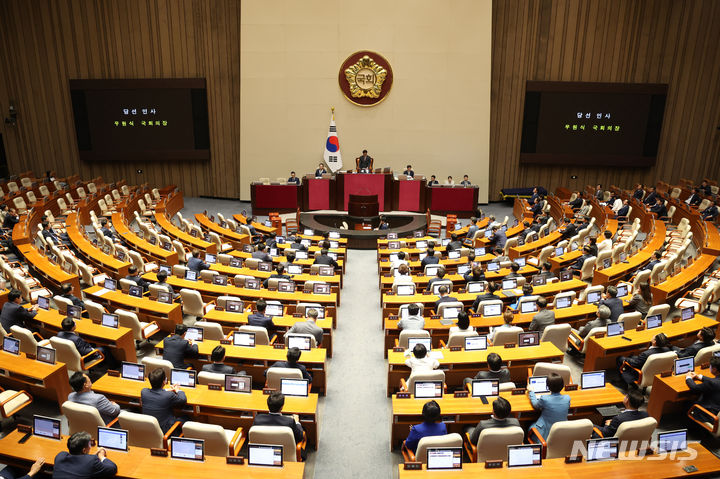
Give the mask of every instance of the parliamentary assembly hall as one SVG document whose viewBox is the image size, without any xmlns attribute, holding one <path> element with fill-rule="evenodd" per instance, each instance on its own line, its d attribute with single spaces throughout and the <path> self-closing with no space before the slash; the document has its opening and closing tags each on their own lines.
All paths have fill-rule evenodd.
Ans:
<svg viewBox="0 0 720 479">
<path fill-rule="evenodd" d="M 318 479 L 569 478 L 720 478 L 720 0 L 0 0 L 0 479 L 183 478 Z"/>
</svg>

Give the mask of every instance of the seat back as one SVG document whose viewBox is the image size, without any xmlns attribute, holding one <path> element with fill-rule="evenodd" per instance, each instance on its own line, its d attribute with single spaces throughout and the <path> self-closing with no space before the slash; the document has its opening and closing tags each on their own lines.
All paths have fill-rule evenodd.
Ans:
<svg viewBox="0 0 720 479">
<path fill-rule="evenodd" d="M 657 421 L 652 417 L 648 417 L 642 419 L 630 421 L 625 421 L 621 423 L 616 432 L 615 437 L 620 438 L 620 446 L 621 450 L 636 450 L 641 447 L 645 447 L 650 443 L 653 433 L 657 426 Z"/>
<path fill-rule="evenodd" d="M 198 378 L 198 383 L 203 385 L 212 384 L 218 384 L 224 386 L 225 382 L 225 374 L 211 372 L 205 371 L 200 371 L 197 376 Z"/>
<path fill-rule="evenodd" d="M 84 302 L 85 307 L 91 320 L 100 321 L 102 320 L 102 315 L 106 312 L 104 307 L 100 304 L 88 299 L 87 298 Z"/>
<path fill-rule="evenodd" d="M 596 327 L 591 329 L 586 336 L 583 345 L 581 352 L 585 353 L 587 349 L 588 339 L 596 336 L 600 333 L 606 334 L 607 332 L 607 328 L 606 326 L 602 326 L 600 327 Z"/>
<path fill-rule="evenodd" d="M 431 338 L 429 331 L 425 330 L 401 330 L 399 336 L 398 345 L 404 349 L 407 349 L 408 347 L 409 338 Z"/>
<path fill-rule="evenodd" d="M 474 337 L 479 335 L 476 331 L 457 331 L 449 334 L 447 345 L 448 348 L 453 347 L 464 347 L 466 337 Z"/>
<path fill-rule="evenodd" d="M 421 438 L 418 444 L 415 456 L 417 461 L 427 464 L 427 448 L 444 447 L 462 447 L 463 442 L 461 434 L 456 433 L 452 433 L 440 436 L 428 436 Z"/>
<path fill-rule="evenodd" d="M 204 450 L 206 455 L 226 457 L 229 453 L 229 440 L 223 427 L 219 425 L 202 423 L 193 421 L 189 421 L 184 423 L 182 428 L 184 437 L 204 440 Z"/>
<path fill-rule="evenodd" d="M 281 389 L 281 379 L 285 378 L 296 379 L 303 379 L 302 372 L 298 369 L 292 368 L 271 367 L 267 369 L 266 380 L 266 387 L 269 388 L 279 390 Z"/>
<path fill-rule="evenodd" d="M 95 439 L 97 439 L 97 428 L 106 426 L 96 407 L 70 401 L 65 401 L 61 406 L 61 412 L 68 419 L 69 434 L 71 435 L 75 433 L 84 431 L 89 433 Z"/>
<path fill-rule="evenodd" d="M 496 330 L 493 336 L 493 345 L 502 345 L 510 343 L 518 344 L 518 334 L 523 331 L 522 327 L 514 326 L 509 328 L 504 328 Z"/>
<path fill-rule="evenodd" d="M 589 256 L 584 262 L 582 267 L 580 271 L 580 279 L 585 280 L 592 279 L 593 277 L 595 266 L 596 256 Z"/>
<path fill-rule="evenodd" d="M 547 446 L 546 459 L 557 458 L 561 458 L 569 455 L 572 451 L 575 441 L 579 441 L 583 442 L 591 437 L 593 429 L 593 423 L 588 419 L 581 419 L 577 420 L 560 421 L 553 424 L 547 438 Z"/>
<path fill-rule="evenodd" d="M 201 295 L 198 291 L 185 288 L 181 288 L 180 292 L 182 303 L 182 309 L 184 314 L 186 314 L 197 317 L 202 317 L 204 313 L 203 309 L 204 305 Z"/>
<path fill-rule="evenodd" d="M 625 313 L 621 314 L 618 318 L 618 322 L 624 322 L 624 329 L 627 330 L 635 329 L 638 325 L 642 319 L 642 314 L 639 312 L 631 312 L 629 313 Z"/>
<path fill-rule="evenodd" d="M 131 446 L 146 448 L 154 448 L 163 449 L 163 433 L 156 418 L 153 416 L 126 411 L 122 410 L 119 415 L 119 423 L 121 428 L 128 430 L 128 445 Z"/>
<path fill-rule="evenodd" d="M 542 265 L 542 263 L 546 262 L 551 255 L 555 249 L 551 246 L 547 246 L 542 248 L 538 257 L 538 265 Z"/>
<path fill-rule="evenodd" d="M 542 342 L 551 342 L 561 351 L 567 350 L 567 341 L 571 331 L 571 325 L 566 323 L 564 324 L 554 324 L 546 327 L 540 340 Z"/>
<path fill-rule="evenodd" d="M 203 336 L 204 340 L 208 340 L 219 341 L 225 338 L 222 327 L 219 323 L 204 321 L 196 321 L 193 326 L 199 328 L 203 328 Z"/>
<path fill-rule="evenodd" d="M 227 301 L 237 301 L 241 303 L 243 307 L 245 305 L 240 297 L 223 295 L 217 298 L 216 302 L 217 306 L 222 308 L 225 309 L 227 304 Z"/>
<path fill-rule="evenodd" d="M 307 309 L 318 308 L 323 306 L 319 303 L 299 302 L 296 306 L 296 313 L 302 314 L 304 316 Z"/>
<path fill-rule="evenodd" d="M 81 357 L 76 348 L 74 343 L 68 340 L 53 336 L 50 341 L 52 348 L 56 350 L 56 361 L 60 363 L 65 363 L 67 367 L 68 371 L 83 371 L 81 363 Z"/>
<path fill-rule="evenodd" d="M 708 363 L 713 356 L 714 353 L 720 351 L 720 343 L 716 343 L 711 346 L 705 347 L 699 350 L 695 357 L 695 364 L 698 365 Z"/>
<path fill-rule="evenodd" d="M 294 434 L 291 428 L 283 426 L 253 426 L 249 429 L 248 436 L 249 443 L 258 444 L 280 445 L 283 446 L 283 462 L 297 462 L 296 445 Z"/>
<path fill-rule="evenodd" d="M 171 370 L 173 369 L 173 365 L 170 361 L 162 359 L 161 357 L 149 357 L 145 356 L 147 357 L 142 358 L 141 362 L 145 367 L 145 376 L 147 377 L 153 370 L 158 369 L 162 369 L 165 371 L 166 377 L 169 380 L 171 376 Z"/>
<path fill-rule="evenodd" d="M 242 325 L 238 329 L 238 331 L 243 332 L 250 332 L 255 333 L 255 345 L 269 345 L 270 341 L 267 329 L 261 326 Z"/>
<path fill-rule="evenodd" d="M 132 330 L 134 339 L 141 342 L 144 338 L 142 332 L 142 326 L 136 314 L 136 313 L 120 309 L 116 309 L 114 313 L 118 315 L 118 323 L 120 327 L 124 327 L 128 328 Z"/>
<path fill-rule="evenodd" d="M 12 325 L 11 328 L 12 336 L 15 338 L 20 340 L 20 351 L 27 354 L 36 354 L 37 350 L 38 343 L 34 336 L 30 330 L 16 325 Z"/>
<path fill-rule="evenodd" d="M 411 282 L 407 281 L 407 282 L 394 283 L 392 286 L 391 291 L 395 294 L 397 294 L 397 288 L 399 285 L 406 286 L 411 286 L 412 288 L 412 294 L 416 294 L 417 290 L 417 288 L 415 284 Z"/>
<path fill-rule="evenodd" d="M 575 300 L 576 298 L 576 292 L 574 291 L 568 291 L 566 292 L 558 293 L 554 298 L 551 304 L 551 309 L 555 309 L 558 298 L 561 298 L 566 297 L 570 298 L 571 302 Z"/>
<path fill-rule="evenodd" d="M 655 305 L 650 307 L 648 311 L 647 315 L 657 315 L 657 314 L 661 315 L 662 321 L 666 321 L 665 320 L 670 311 L 670 304 L 661 304 Z"/>
<path fill-rule="evenodd" d="M 546 362 L 537 362 L 533 369 L 533 376 L 546 376 L 552 373 L 556 373 L 562 377 L 566 385 L 572 383 L 572 377 L 570 367 L 563 364 L 559 364 Z"/>
<path fill-rule="evenodd" d="M 669 352 L 654 354 L 648 358 L 642 368 L 642 379 L 639 385 L 642 388 L 651 386 L 655 375 L 673 369 L 675 359 L 677 359 L 677 354 L 671 350 Z"/>
<path fill-rule="evenodd" d="M 447 301 L 449 302 L 444 302 L 439 304 L 438 307 L 436 314 L 441 316 L 442 318 L 443 312 L 444 310 L 448 308 L 460 308 L 460 312 L 464 310 L 464 306 L 462 302 L 456 301 Z"/>
<path fill-rule="evenodd" d="M 445 379 L 445 375 L 444 371 L 440 370 L 432 370 L 428 371 L 427 370 L 423 371 L 416 371 L 411 373 L 407 381 L 408 392 L 414 395 L 414 386 L 416 381 L 434 380 L 432 381 L 442 380 L 444 385 Z"/>
<path fill-rule="evenodd" d="M 477 462 L 480 463 L 489 460 L 507 460 L 507 446 L 521 444 L 523 443 L 524 436 L 524 432 L 522 428 L 518 426 L 510 426 L 508 427 L 498 427 L 483 429 L 479 436 L 477 444 Z"/>
</svg>

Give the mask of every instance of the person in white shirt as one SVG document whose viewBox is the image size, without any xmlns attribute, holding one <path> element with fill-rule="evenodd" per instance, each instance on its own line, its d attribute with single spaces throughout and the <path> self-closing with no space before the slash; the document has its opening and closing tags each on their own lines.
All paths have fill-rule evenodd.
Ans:
<svg viewBox="0 0 720 479">
<path fill-rule="evenodd" d="M 598 252 L 599 253 L 603 251 L 608 251 L 612 250 L 612 234 L 611 232 L 606 230 L 603 235 L 604 235 L 604 239 L 600 242 L 597 244 Z"/>
<path fill-rule="evenodd" d="M 430 371 L 439 368 L 439 361 L 431 358 L 427 356 L 427 350 L 424 344 L 416 344 L 412 351 L 412 353 L 408 350 L 404 353 L 407 357 L 410 353 L 413 355 L 407 359 L 406 358 L 405 365 L 411 369 L 411 373 L 422 371 Z"/>
<path fill-rule="evenodd" d="M 618 213 L 617 212 L 623 205 L 623 201 L 620 197 L 616 197 L 613 203 L 611 208 L 614 213 Z"/>
<path fill-rule="evenodd" d="M 504 324 L 490 329 L 490 332 L 488 336 L 488 341 L 492 342 L 496 332 L 505 329 L 509 329 L 514 327 L 512 323 L 514 316 L 513 312 L 507 308 L 503 314 Z"/>
<path fill-rule="evenodd" d="M 397 259 L 391 262 L 391 268 L 396 270 L 395 271 L 395 276 L 399 275 L 398 269 L 401 264 L 403 264 L 407 265 L 409 261 L 405 260 L 406 256 L 405 252 L 401 251 L 397 253 Z"/>
<path fill-rule="evenodd" d="M 455 183 L 452 177 L 453 176 L 448 176 L 448 177 L 445 184 L 448 185 L 455 185 Z"/>
<path fill-rule="evenodd" d="M 399 320 L 398 325 L 399 330 L 424 330 L 424 318 L 418 314 L 420 310 L 418 303 L 410 303 L 407 309 L 408 311 L 408 316 Z"/>
<path fill-rule="evenodd" d="M 413 284 L 413 280 L 409 273 L 411 273 L 407 264 L 402 264 L 397 268 L 397 273 L 395 277 L 393 282 L 393 286 L 401 284 Z"/>
</svg>

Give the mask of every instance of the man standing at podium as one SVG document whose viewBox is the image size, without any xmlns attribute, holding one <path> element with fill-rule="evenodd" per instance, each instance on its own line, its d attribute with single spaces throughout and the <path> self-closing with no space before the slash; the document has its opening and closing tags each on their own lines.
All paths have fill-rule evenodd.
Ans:
<svg viewBox="0 0 720 479">
<path fill-rule="evenodd" d="M 367 150 L 363 150 L 362 154 L 361 156 L 357 158 L 358 162 L 358 167 L 361 171 L 370 169 L 372 165 L 374 159 L 367 154 Z"/>
</svg>

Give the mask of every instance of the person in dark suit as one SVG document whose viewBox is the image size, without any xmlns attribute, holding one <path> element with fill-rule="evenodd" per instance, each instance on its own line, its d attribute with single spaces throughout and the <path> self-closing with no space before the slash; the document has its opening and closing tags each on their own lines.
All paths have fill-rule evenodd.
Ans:
<svg viewBox="0 0 720 479">
<path fill-rule="evenodd" d="M 592 251 L 589 245 L 585 245 L 583 248 L 583 254 L 570 268 L 576 271 L 580 271 L 585 261 L 593 257 L 591 251 Z"/>
<path fill-rule="evenodd" d="M 304 251 L 308 251 L 308 247 L 306 245 L 302 244 L 300 239 L 296 236 L 292 236 L 290 239 L 290 248 L 295 250 Z"/>
<path fill-rule="evenodd" d="M 423 423 L 411 427 L 410 432 L 405 442 L 405 446 L 410 450 L 415 452 L 419 442 L 423 437 L 447 435 L 447 429 L 445 423 L 441 421 L 441 410 L 439 405 L 436 401 L 432 400 L 425 403 L 422 411 Z"/>
<path fill-rule="evenodd" d="M 670 344 L 667 336 L 663 333 L 659 333 L 653 337 L 651 347 L 635 356 L 629 357 L 621 356 L 617 358 L 617 367 L 624 381 L 628 384 L 633 384 L 638 377 L 637 372 L 633 369 L 626 367 L 625 363 L 631 367 L 640 370 L 651 355 L 670 351 Z"/>
<path fill-rule="evenodd" d="M 2 228 L 12 230 L 15 224 L 19 223 L 19 217 L 17 214 L 16 209 L 10 208 L 8 212 L 3 220 Z"/>
<path fill-rule="evenodd" d="M 68 283 L 64 283 L 61 287 L 61 292 L 60 296 L 72 302 L 72 304 L 81 308 L 84 310 L 85 308 L 84 302 L 79 298 L 72 294 L 72 285 Z"/>
<path fill-rule="evenodd" d="M 584 194 L 583 192 L 579 192 L 574 200 L 568 202 L 568 205 L 573 209 L 578 209 L 582 206 L 584 198 Z"/>
<path fill-rule="evenodd" d="M 106 218 L 102 218 L 100 221 L 101 231 L 103 235 L 110 239 L 114 239 L 114 232 L 108 226 L 108 222 Z"/>
<path fill-rule="evenodd" d="M 695 357 L 700 350 L 715 344 L 714 337 L 715 339 L 715 332 L 709 327 L 705 327 L 697 332 L 697 341 L 685 348 L 673 347 L 679 358 L 691 357 Z"/>
<path fill-rule="evenodd" d="M 503 397 L 499 397 L 493 401 L 493 413 L 490 419 L 480 421 L 475 428 L 474 427 L 470 433 L 470 442 L 475 445 L 476 445 L 482 431 L 486 429 L 501 427 L 520 426 L 519 420 L 513 417 L 509 417 L 512 411 L 511 405 L 509 401 Z"/>
<path fill-rule="evenodd" d="M 199 273 L 200 271 L 210 269 L 210 265 L 209 265 L 200 259 L 200 251 L 196 249 L 192 251 L 191 258 L 188 260 L 187 265 L 188 269 L 195 271 Z"/>
<path fill-rule="evenodd" d="M 303 378 L 312 381 L 312 374 L 307 371 L 306 367 L 298 362 L 301 356 L 302 351 L 296 347 L 292 347 L 287 350 L 286 361 L 278 361 L 272 364 L 270 367 L 288 368 L 297 369 L 301 371 Z"/>
<path fill-rule="evenodd" d="M 288 184 L 300 185 L 300 178 L 297 177 L 295 171 L 291 171 L 291 174 L 287 181 Z"/>
<path fill-rule="evenodd" d="M 188 420 L 184 417 L 178 418 L 174 416 L 173 408 L 185 406 L 187 402 L 186 396 L 177 384 L 172 384 L 169 390 L 163 389 L 167 382 L 165 371 L 161 368 L 157 368 L 150 372 L 148 377 L 151 387 L 142 389 L 141 394 L 142 414 L 146 414 L 156 418 L 163 433 L 167 433 L 175 422 L 179 421 L 183 423 Z M 180 435 L 180 430 L 175 432 Z"/>
<path fill-rule="evenodd" d="M 175 333 L 165 338 L 163 342 L 163 359 L 171 362 L 174 368 L 185 369 L 191 365 L 185 363 L 186 358 L 198 356 L 198 345 L 191 340 L 186 339 L 182 336 L 187 332 L 187 326 L 183 324 L 177 324 L 175 327 Z"/>
<path fill-rule="evenodd" d="M 118 474 L 117 465 L 108 458 L 104 448 L 99 448 L 96 454 L 90 454 L 92 436 L 88 433 L 83 431 L 74 433 L 67 441 L 68 452 L 62 451 L 55 456 L 52 479 L 71 479 L 84 478 L 91 479 L 112 477 Z"/>
<path fill-rule="evenodd" d="M 272 258 L 266 251 L 266 245 L 263 243 L 259 243 L 256 247 L 256 251 L 252 252 L 251 257 L 260 260 L 264 262 L 272 262 Z"/>
<path fill-rule="evenodd" d="M 8 301 L 4 304 L 0 313 L 0 323 L 5 331 L 9 334 L 11 330 L 11 327 L 16 325 L 22 327 L 27 328 L 28 326 L 26 322 L 34 318 L 37 313 L 38 305 L 33 305 L 29 310 L 20 305 L 22 298 L 20 291 L 13 288 L 8 294 Z"/>
<path fill-rule="evenodd" d="M 705 180 L 703 180 L 699 186 L 696 188 L 698 188 L 707 196 L 711 195 L 712 193 L 712 188 L 710 184 Z"/>
<path fill-rule="evenodd" d="M 377 229 L 380 230 L 386 230 L 390 228 L 389 222 L 387 221 L 387 217 L 383 215 L 380 218 L 379 224 Z"/>
<path fill-rule="evenodd" d="M 644 401 L 644 397 L 640 391 L 636 390 L 629 390 L 623 401 L 625 409 L 616 416 L 606 421 L 604 426 L 598 427 L 598 429 L 604 438 L 614 437 L 618 429 L 623 422 L 643 419 L 649 417 L 647 412 L 638 410 Z M 593 437 L 599 437 L 595 432 Z"/>
<path fill-rule="evenodd" d="M 485 280 L 485 276 L 481 266 L 477 265 L 472 267 L 472 270 L 464 274 L 464 280 L 467 282 L 476 282 Z"/>
<path fill-rule="evenodd" d="M 547 299 L 541 296 L 537 298 L 536 303 L 539 311 L 534 315 L 528 328 L 528 331 L 539 331 L 541 337 L 546 327 L 555 323 L 555 313 L 547 309 Z"/>
<path fill-rule="evenodd" d="M 714 377 L 710 377 L 690 371 L 686 375 L 686 383 L 691 391 L 702 394 L 696 403 L 706 409 L 715 416 L 720 410 L 720 358 L 714 356 L 710 361 L 710 372 Z M 714 421 L 715 417 L 702 419 Z M 706 415 L 699 411 L 695 414 Z M 695 380 L 701 381 L 697 384 Z"/>
<path fill-rule="evenodd" d="M 650 206 L 654 205 L 658 196 L 656 192 L 654 187 L 650 186 L 649 188 L 648 186 L 648 193 L 643 200 L 643 203 Z"/>
<path fill-rule="evenodd" d="M 330 265 L 337 269 L 339 268 L 337 261 L 328 255 L 328 248 L 321 248 L 321 254 L 315 259 L 313 264 Z"/>
<path fill-rule="evenodd" d="M 262 298 L 256 301 L 256 311 L 248 316 L 248 324 L 252 326 L 256 326 L 265 327 L 269 334 L 275 327 L 272 317 L 265 315 L 265 312 L 267 304 L 265 300 Z"/>
<path fill-rule="evenodd" d="M 437 180 L 435 175 L 431 175 L 430 179 L 428 182 L 428 186 L 435 186 L 439 185 L 439 182 Z"/>
<path fill-rule="evenodd" d="M 4 469 L 0 473 L 0 478 L 7 479 L 30 479 L 36 476 L 42 469 L 46 461 L 44 457 L 39 457 L 31 466 L 29 472 L 26 474 L 21 476 L 22 473 L 17 467 L 6 465 Z"/>
<path fill-rule="evenodd" d="M 426 291 L 433 291 L 433 285 L 435 282 L 443 280 L 446 274 L 445 268 L 440 266 L 437 270 L 436 277 L 430 279 L 427 284 Z"/>
<path fill-rule="evenodd" d="M 539 192 L 537 187 L 533 187 L 531 196 L 528 201 L 530 205 L 534 204 L 536 199 L 540 197 Z"/>
<path fill-rule="evenodd" d="M 439 298 L 434 304 L 434 310 L 437 312 L 440 305 L 444 302 L 455 302 L 459 300 L 449 295 L 449 289 L 447 285 L 442 285 L 438 287 Z"/>
<path fill-rule="evenodd" d="M 435 257 L 435 252 L 434 248 L 428 248 L 426 251 L 426 256 L 422 259 L 421 263 L 421 267 L 424 269 L 426 265 L 431 264 L 439 264 L 440 262 L 440 258 L 436 256 Z"/>
<path fill-rule="evenodd" d="M 619 298 L 617 296 L 618 291 L 616 286 L 611 285 L 606 288 L 606 292 L 603 294 L 603 298 L 598 302 L 598 306 L 601 305 L 606 305 L 611 311 L 611 315 L 609 319 L 610 322 L 617 322 L 620 315 L 624 313 L 624 308 L 622 300 Z"/>
<path fill-rule="evenodd" d="M 56 334 L 57 337 L 70 341 L 74 344 L 78 352 L 82 357 L 96 350 L 96 347 L 82 339 L 75 331 L 75 320 L 70 317 L 65 317 L 61 323 L 62 330 Z"/>
<path fill-rule="evenodd" d="M 269 279 L 275 278 L 282 279 L 290 280 L 292 279 L 290 275 L 285 274 L 285 267 L 282 263 L 278 263 L 276 267 L 276 271 L 263 281 L 263 285 L 266 289 L 269 283 Z"/>
<path fill-rule="evenodd" d="M 492 234 L 489 239 L 489 244 L 493 245 L 497 249 L 504 249 L 507 239 L 504 229 L 497 225 L 492 227 Z"/>
<path fill-rule="evenodd" d="M 468 175 L 464 175 L 463 178 L 463 179 L 460 184 L 462 186 L 471 186 L 472 184 L 470 180 Z"/>
<path fill-rule="evenodd" d="M 323 163 L 320 163 L 315 171 L 315 177 L 320 177 L 323 175 L 328 173 Z"/>
<path fill-rule="evenodd" d="M 480 302 L 484 301 L 495 300 L 499 299 L 499 297 L 494 295 L 494 293 L 498 288 L 497 284 L 493 282 L 489 282 L 483 294 L 479 294 L 476 298 L 473 304 L 472 309 L 475 313 L 482 313 L 478 309 Z"/>
<path fill-rule="evenodd" d="M 564 221 L 566 226 L 562 230 L 561 239 L 568 239 L 578 234 L 581 229 L 583 229 L 584 223 L 581 219 L 578 219 L 574 222 L 569 222 L 571 221 L 565 217 Z"/>
<path fill-rule="evenodd" d="M 603 327 L 607 326 L 608 320 L 611 314 L 610 308 L 604 305 L 600 305 L 597 309 L 596 314 L 596 318 L 589 321 L 583 326 L 579 329 L 578 334 L 581 338 L 585 339 L 590 331 L 595 328 L 599 327 Z"/>
<path fill-rule="evenodd" d="M 407 176 L 408 177 L 414 178 L 414 172 L 411 165 L 407 165 L 406 169 L 404 170 L 402 174 Z"/>
<path fill-rule="evenodd" d="M 210 359 L 213 362 L 202 366 L 202 371 L 227 375 L 230 374 L 238 374 L 245 375 L 246 371 L 235 372 L 234 368 L 224 363 L 226 353 L 225 346 L 219 345 L 212 350 Z"/>
<path fill-rule="evenodd" d="M 710 221 L 714 220 L 720 212 L 717 207 L 717 203 L 714 199 L 707 208 L 702 212 L 702 216 L 703 220 Z"/>
<path fill-rule="evenodd" d="M 304 436 L 304 432 L 297 416 L 294 417 L 281 414 L 282 409 L 284 405 L 285 398 L 283 394 L 279 392 L 273 392 L 268 396 L 267 403 L 269 413 L 259 413 L 255 416 L 252 426 L 277 426 L 290 428 L 293 432 L 296 444 L 302 441 Z"/>
<path fill-rule="evenodd" d="M 128 269 L 128 274 L 125 279 L 133 281 L 142 288 L 145 293 L 149 288 L 150 282 L 142 278 L 138 272 L 137 268 L 134 266 L 130 266 Z"/>
<path fill-rule="evenodd" d="M 642 184 L 637 184 L 632 196 L 637 199 L 642 200 L 645 193 L 645 191 Z"/>
<path fill-rule="evenodd" d="M 496 379 L 501 383 L 510 382 L 511 378 L 509 369 L 503 365 L 503 361 L 500 355 L 494 352 L 487 355 L 488 370 L 481 370 L 472 378 L 464 378 L 464 385 L 466 385 L 474 379 L 480 380 L 485 379 Z"/>
<path fill-rule="evenodd" d="M 623 200 L 622 205 L 618 210 L 616 214 L 617 217 L 623 217 L 627 216 L 629 211 L 629 207 L 628 200 L 627 199 Z"/>
<path fill-rule="evenodd" d="M 109 401 L 104 395 L 96 393 L 92 391 L 92 382 L 87 374 L 80 372 L 75 372 L 70 378 L 69 382 L 74 392 L 71 392 L 68 397 L 68 401 L 82 404 L 96 408 L 106 424 L 116 418 L 120 412 L 120 407 L 117 403 Z"/>
<path fill-rule="evenodd" d="M 548 281 L 555 278 L 555 274 L 551 271 L 552 265 L 548 262 L 544 262 L 541 266 L 541 271 L 539 274 L 543 277 Z"/>
<path fill-rule="evenodd" d="M 700 189 L 696 187 L 693 191 L 685 201 L 686 204 L 690 206 L 695 206 L 699 205 L 702 201 L 702 197 L 700 195 Z"/>
<path fill-rule="evenodd" d="M 604 192 L 601 184 L 598 184 L 596 187 L 595 196 L 598 201 L 602 201 L 604 196 Z"/>
<path fill-rule="evenodd" d="M 538 196 L 535 200 L 534 204 L 530 207 L 530 211 L 531 211 L 534 217 L 536 217 L 540 215 L 542 211 L 543 206 L 542 201 Z"/>
<path fill-rule="evenodd" d="M 363 150 L 362 154 L 358 159 L 358 168 L 361 170 L 366 170 L 371 168 L 373 164 L 373 158 L 369 156 L 367 150 Z"/>
<path fill-rule="evenodd" d="M 163 271 L 159 271 L 156 275 L 157 281 L 155 286 L 161 286 L 165 288 L 174 298 L 180 295 L 175 293 L 173 288 L 170 284 L 166 282 L 167 278 L 167 274 Z"/>
<path fill-rule="evenodd" d="M 446 251 L 450 252 L 451 251 L 460 250 L 462 247 L 462 241 L 459 240 L 457 234 L 452 232 L 451 236 L 451 240 L 446 247 Z"/>
<path fill-rule="evenodd" d="M 647 270 L 652 271 L 652 270 L 656 264 L 660 263 L 662 257 L 662 253 L 659 251 L 655 251 L 653 255 L 653 259 L 646 264 L 641 270 Z"/>
<path fill-rule="evenodd" d="M 654 204 L 649 210 L 657 215 L 658 218 L 662 218 L 667 216 L 668 212 L 666 207 L 663 202 L 660 198 L 657 198 L 655 203 Z"/>
<path fill-rule="evenodd" d="M 41 224 L 42 228 L 41 234 L 45 240 L 51 239 L 56 245 L 63 243 L 57 235 L 53 229 L 52 229 L 47 221 L 43 221 Z"/>
<path fill-rule="evenodd" d="M 515 278 L 519 278 L 523 275 L 519 273 L 520 265 L 516 262 L 512 262 L 510 266 L 511 271 L 512 272 L 505 276 L 509 279 Z"/>
</svg>

